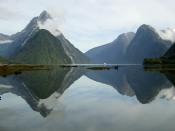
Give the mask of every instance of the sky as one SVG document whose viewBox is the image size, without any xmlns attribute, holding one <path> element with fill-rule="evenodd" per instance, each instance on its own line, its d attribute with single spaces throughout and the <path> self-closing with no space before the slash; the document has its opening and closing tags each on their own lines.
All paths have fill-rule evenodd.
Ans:
<svg viewBox="0 0 175 131">
<path fill-rule="evenodd" d="M 115 39 L 116 39 L 118 35 L 127 32 L 135 32 L 140 25 L 145 24 L 151 25 L 158 29 L 175 28 L 175 7 L 174 9 L 175 1 L 173 0 L 0 0 L 0 33 L 9 34 L 13 34 L 22 30 L 29 22 L 33 17 L 38 16 L 45 9 L 56 17 L 58 21 L 58 25 L 59 29 L 72 44 L 79 49 L 84 52 L 94 47 L 109 43 Z"/>
</svg>

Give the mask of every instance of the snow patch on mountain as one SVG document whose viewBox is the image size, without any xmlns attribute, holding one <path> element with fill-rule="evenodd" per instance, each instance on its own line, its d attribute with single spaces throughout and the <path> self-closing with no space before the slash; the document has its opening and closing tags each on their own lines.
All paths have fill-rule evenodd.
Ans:
<svg viewBox="0 0 175 131">
<path fill-rule="evenodd" d="M 175 29 L 171 29 L 169 28 L 165 30 L 156 30 L 156 31 L 160 37 L 164 40 L 169 40 L 174 43 L 175 41 Z"/>
</svg>

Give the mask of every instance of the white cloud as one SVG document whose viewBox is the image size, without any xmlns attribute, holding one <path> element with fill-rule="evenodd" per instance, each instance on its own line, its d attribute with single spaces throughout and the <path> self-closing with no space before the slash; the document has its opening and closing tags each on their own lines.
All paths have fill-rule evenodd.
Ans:
<svg viewBox="0 0 175 131">
<path fill-rule="evenodd" d="M 38 22 L 39 28 L 41 29 L 45 29 L 49 31 L 50 31 L 50 34 L 51 32 L 54 36 L 58 36 L 62 33 L 59 31 L 59 27 L 57 23 L 56 24 L 57 21 L 53 19 L 48 19 L 47 21 L 43 23 L 39 21 Z"/>
<path fill-rule="evenodd" d="M 136 31 L 137 27 L 144 23 L 149 24 L 159 29 L 163 29 L 169 27 L 175 27 L 175 19 L 174 15 L 175 11 L 174 4 L 175 6 L 175 1 L 169 0 L 135 0 L 88 0 L 84 1 L 80 0 L 49 0 L 36 0 L 38 1 L 30 0 L 31 1 L 23 0 L 4 0 L 1 2 L 1 6 L 2 6 L 12 12 L 16 12 L 16 16 L 24 16 L 20 19 L 14 18 L 10 18 L 11 25 L 16 27 L 16 32 L 21 30 L 28 22 L 33 16 L 36 16 L 44 9 L 61 14 L 63 18 L 60 29 L 63 33 L 75 46 L 84 51 L 88 50 L 88 49 L 98 45 L 107 43 L 111 41 L 116 38 L 118 34 L 129 31 Z M 6 29 L 9 27 L 8 22 L 3 22 L 3 25 L 0 25 L 0 30 L 6 33 L 14 33 L 15 29 Z M 17 26 L 15 25 L 20 22 Z"/>
<path fill-rule="evenodd" d="M 11 40 L 2 40 L 4 41 L 0 41 L 0 44 L 4 44 L 14 42 Z"/>
<path fill-rule="evenodd" d="M 165 40 L 169 40 L 173 42 L 175 42 L 175 31 L 172 29 L 169 28 L 165 30 L 156 30 L 160 37 Z"/>
</svg>

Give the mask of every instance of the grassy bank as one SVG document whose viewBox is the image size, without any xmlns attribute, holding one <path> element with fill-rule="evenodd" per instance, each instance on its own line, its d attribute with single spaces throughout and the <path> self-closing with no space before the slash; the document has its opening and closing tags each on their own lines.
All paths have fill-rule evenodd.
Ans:
<svg viewBox="0 0 175 131">
<path fill-rule="evenodd" d="M 166 65 L 175 64 L 175 59 L 167 58 L 162 57 L 160 58 L 145 58 L 143 64 L 145 65 L 149 65 L 162 64 Z"/>
<path fill-rule="evenodd" d="M 5 77 L 5 76 L 13 74 L 17 75 L 23 73 L 21 72 L 26 71 L 41 70 L 46 70 L 50 69 L 51 66 L 47 65 L 39 65 L 25 64 L 0 64 L 0 75 Z"/>
</svg>

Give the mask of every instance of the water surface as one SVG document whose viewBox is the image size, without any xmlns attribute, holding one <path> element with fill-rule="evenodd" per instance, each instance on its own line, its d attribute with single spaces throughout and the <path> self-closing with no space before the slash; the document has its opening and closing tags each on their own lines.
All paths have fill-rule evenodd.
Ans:
<svg viewBox="0 0 175 131">
<path fill-rule="evenodd" d="M 60 68 L 56 68 L 49 71 L 38 71 L 24 72 L 20 75 L 16 76 L 11 75 L 5 78 L 0 77 L 0 94 L 1 98 L 0 103 L 0 131 L 12 131 L 16 130 L 21 131 L 59 131 L 108 131 L 154 131 L 174 131 L 175 117 L 175 90 L 174 86 L 175 82 L 175 73 L 171 72 L 145 72 L 141 66 L 125 66 L 120 68 L 117 70 L 88 70 L 76 68 L 68 68 L 64 69 Z"/>
</svg>

